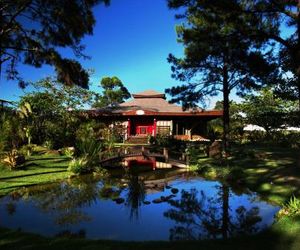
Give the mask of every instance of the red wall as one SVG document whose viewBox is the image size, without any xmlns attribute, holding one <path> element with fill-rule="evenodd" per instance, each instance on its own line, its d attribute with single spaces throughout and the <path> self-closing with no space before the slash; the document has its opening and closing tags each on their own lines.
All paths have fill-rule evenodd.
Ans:
<svg viewBox="0 0 300 250">
<path fill-rule="evenodd" d="M 143 134 L 152 135 L 153 130 L 154 126 L 153 122 L 138 121 L 134 121 L 132 125 L 135 127 L 135 131 L 134 129 L 135 134 Z"/>
</svg>

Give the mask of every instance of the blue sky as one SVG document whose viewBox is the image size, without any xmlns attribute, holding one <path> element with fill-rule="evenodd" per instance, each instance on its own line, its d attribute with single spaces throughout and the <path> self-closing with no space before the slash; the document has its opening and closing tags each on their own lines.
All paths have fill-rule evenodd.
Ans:
<svg viewBox="0 0 300 250">
<path fill-rule="evenodd" d="M 183 47 L 176 42 L 176 37 L 175 26 L 177 21 L 174 16 L 175 12 L 168 9 L 165 0 L 112 0 L 110 6 L 106 7 L 102 5 L 97 6 L 94 11 L 97 20 L 93 36 L 87 36 L 81 42 L 86 45 L 85 53 L 93 58 L 90 60 L 79 60 L 86 69 L 92 69 L 96 72 L 91 76 L 91 90 L 99 91 L 98 87 L 101 77 L 108 76 L 116 76 L 120 78 L 131 93 L 142 91 L 148 89 L 153 89 L 163 92 L 165 88 L 179 84 L 171 78 L 170 66 L 167 62 L 167 57 L 169 53 L 173 53 L 179 56 L 183 54 Z M 44 77 L 54 74 L 53 68 L 45 66 L 40 69 L 33 68 L 28 66 L 20 65 L 19 69 L 25 79 L 31 81 L 35 81 Z M 14 82 L 8 82 L 2 75 L 0 86 L 0 99 L 16 100 L 23 92 Z M 68 57 L 73 57 L 69 50 L 63 50 L 63 54 Z M 30 86 L 25 91 L 31 91 Z"/>
<path fill-rule="evenodd" d="M 152 89 L 162 92 L 167 88 L 181 83 L 171 78 L 171 74 L 170 65 L 167 61 L 168 54 L 171 53 L 180 57 L 183 53 L 183 49 L 182 45 L 177 43 L 176 38 L 175 26 L 179 21 L 174 18 L 175 12 L 168 9 L 166 0 L 112 0 L 110 6 L 106 7 L 102 5 L 97 6 L 94 10 L 97 22 L 95 27 L 93 36 L 87 36 L 81 42 L 86 45 L 85 53 L 93 58 L 90 60 L 79 60 L 86 69 L 93 69 L 95 73 L 91 76 L 91 90 L 98 91 L 102 91 L 97 87 L 102 77 L 107 76 L 118 76 L 131 93 L 142 91 L 148 89 Z M 53 68 L 45 66 L 40 69 L 33 68 L 28 66 L 20 65 L 19 69 L 22 75 L 26 80 L 35 81 L 54 74 Z M 0 84 L 0 99 L 17 100 L 24 92 L 18 88 L 16 83 L 9 82 L 2 76 Z M 63 55 L 67 57 L 74 57 L 69 50 L 62 50 Z M 216 101 L 222 97 L 214 97 L 208 105 L 211 109 Z M 30 86 L 25 91 L 31 91 Z M 233 99 L 238 99 L 233 94 Z"/>
</svg>

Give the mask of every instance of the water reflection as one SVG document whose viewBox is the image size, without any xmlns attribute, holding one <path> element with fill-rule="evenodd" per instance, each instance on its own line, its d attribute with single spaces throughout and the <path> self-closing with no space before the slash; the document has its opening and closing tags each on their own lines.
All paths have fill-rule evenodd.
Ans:
<svg viewBox="0 0 300 250">
<path fill-rule="evenodd" d="M 278 208 L 261 201 L 255 194 L 247 193 L 235 194 L 229 186 L 216 182 L 206 181 L 195 175 L 173 169 L 155 170 L 137 167 L 124 170 L 111 171 L 111 176 L 104 178 L 89 176 L 72 179 L 63 182 L 45 186 L 19 190 L 0 200 L 0 226 L 24 230 L 50 236 L 80 238 L 127 240 L 195 240 L 207 238 L 226 238 L 239 235 L 256 233 L 272 223 Z"/>
<path fill-rule="evenodd" d="M 238 207 L 233 211 L 230 207 L 229 202 L 230 190 L 227 185 L 223 185 L 216 187 L 219 190 L 216 197 L 207 197 L 204 191 L 199 191 L 193 188 L 188 191 L 182 190 L 180 199 L 167 201 L 173 207 L 164 213 L 164 216 L 176 222 L 176 225 L 170 229 L 170 240 L 197 240 L 207 238 L 226 238 L 238 235 L 256 233 L 259 229 L 258 223 L 262 221 L 262 219 L 259 214 L 259 207 L 255 206 L 248 208 L 242 205 Z"/>
<path fill-rule="evenodd" d="M 129 208 L 130 212 L 130 219 L 134 219 L 138 220 L 140 207 L 145 199 L 145 195 L 146 195 L 144 182 L 140 179 L 138 175 L 129 173 L 125 177 L 128 181 L 128 187 L 126 197 L 126 206 Z"/>
</svg>

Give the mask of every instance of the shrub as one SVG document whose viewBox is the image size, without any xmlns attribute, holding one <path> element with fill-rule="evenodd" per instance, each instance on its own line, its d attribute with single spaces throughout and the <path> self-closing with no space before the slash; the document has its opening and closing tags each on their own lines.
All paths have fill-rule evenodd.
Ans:
<svg viewBox="0 0 300 250">
<path fill-rule="evenodd" d="M 156 138 L 155 139 L 155 144 L 157 144 L 159 146 L 166 146 L 170 145 L 170 136 L 168 135 L 161 134 L 157 134 Z"/>
<path fill-rule="evenodd" d="M 31 144 L 30 145 L 26 145 L 22 146 L 19 150 L 20 153 L 24 155 L 31 156 L 34 151 L 35 145 Z"/>
<path fill-rule="evenodd" d="M 14 149 L 6 153 L 4 159 L 2 160 L 4 164 L 8 166 L 11 169 L 9 170 L 14 170 L 21 166 L 24 162 L 25 164 L 25 159 L 24 155 L 20 154 L 17 150 Z"/>
<path fill-rule="evenodd" d="M 64 155 L 70 158 L 72 158 L 73 157 L 75 152 L 75 148 L 73 147 L 65 147 L 67 148 L 63 148 L 62 151 Z"/>
<path fill-rule="evenodd" d="M 294 196 L 292 196 L 288 202 L 284 204 L 282 209 L 278 212 L 278 216 L 280 217 L 285 216 L 290 216 L 299 215 L 300 213 L 300 199 L 299 199 Z"/>
<path fill-rule="evenodd" d="M 206 178 L 213 179 L 217 178 L 218 174 L 216 169 L 208 164 L 201 166 L 198 167 L 198 172 Z"/>
<path fill-rule="evenodd" d="M 81 156 L 81 157 L 85 157 L 87 161 L 87 164 L 91 166 L 96 165 L 100 158 L 100 152 L 102 152 L 103 144 L 99 141 L 93 138 L 85 138 L 87 139 L 78 142 L 77 145 L 77 154 Z"/>
<path fill-rule="evenodd" d="M 199 158 L 207 156 L 206 149 L 206 145 L 197 143 L 191 143 L 187 145 L 185 152 L 189 158 L 189 163 L 192 164 L 197 164 Z"/>
<path fill-rule="evenodd" d="M 70 162 L 68 167 L 68 171 L 73 172 L 75 174 L 82 174 L 90 172 L 91 170 L 87 163 L 88 163 L 87 159 L 85 157 L 81 157 L 81 158 L 74 159 Z"/>
<path fill-rule="evenodd" d="M 15 148 L 18 148 L 21 143 L 22 145 L 24 134 L 19 117 L 12 111 L 3 111 L 0 115 L 0 152 L 3 151 L 9 151 Z"/>
</svg>

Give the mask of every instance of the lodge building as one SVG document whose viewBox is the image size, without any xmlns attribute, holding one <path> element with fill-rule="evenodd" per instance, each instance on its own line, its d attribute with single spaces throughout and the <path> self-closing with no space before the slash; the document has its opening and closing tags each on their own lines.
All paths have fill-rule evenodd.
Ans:
<svg viewBox="0 0 300 250">
<path fill-rule="evenodd" d="M 124 139 L 128 141 L 133 140 L 138 138 L 142 139 L 151 136 L 155 137 L 159 134 L 174 136 L 174 138 L 182 140 L 205 140 L 207 133 L 207 122 L 213 119 L 221 117 L 224 112 L 217 110 L 204 110 L 199 108 L 193 109 L 183 110 L 181 106 L 169 103 L 166 99 L 165 94 L 150 90 L 135 94 L 132 94 L 133 99 L 129 101 L 110 107 L 89 110 L 89 116 L 100 120 L 110 126 L 122 126 L 124 129 Z"/>
</svg>

